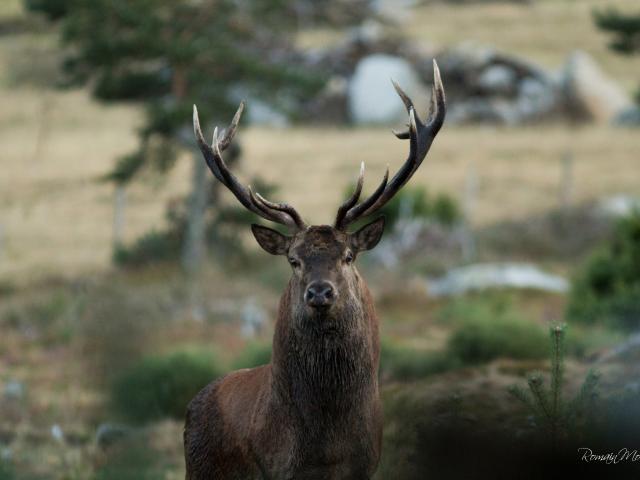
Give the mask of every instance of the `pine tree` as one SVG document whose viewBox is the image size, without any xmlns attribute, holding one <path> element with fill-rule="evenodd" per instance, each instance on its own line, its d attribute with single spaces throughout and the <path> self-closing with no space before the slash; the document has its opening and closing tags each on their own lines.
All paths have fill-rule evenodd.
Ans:
<svg viewBox="0 0 640 480">
<path fill-rule="evenodd" d="M 575 431 L 579 418 L 592 413 L 591 408 L 597 396 L 597 391 L 600 374 L 593 370 L 589 371 L 579 391 L 569 402 L 563 398 L 564 375 L 564 357 L 566 329 L 566 325 L 556 325 L 549 328 L 550 338 L 551 358 L 550 387 L 545 389 L 543 375 L 538 372 L 530 374 L 527 378 L 529 392 L 516 384 L 509 387 L 509 393 L 526 405 L 535 418 L 537 426 L 549 433 L 552 446 L 555 448 L 570 432 Z"/>
<path fill-rule="evenodd" d="M 240 2 L 233 0 L 25 0 L 28 9 L 43 13 L 60 24 L 62 45 L 67 53 L 63 68 L 71 85 L 89 85 L 94 97 L 107 102 L 137 102 L 144 106 L 146 120 L 140 131 L 139 149 L 119 159 L 106 178 L 120 186 L 130 181 L 146 167 L 154 167 L 164 172 L 173 165 L 179 151 L 194 144 L 190 127 L 192 106 L 197 103 L 202 117 L 222 125 L 232 116 L 241 98 L 250 95 L 270 100 L 283 109 L 309 96 L 323 85 L 321 76 L 304 70 L 293 61 L 295 57 L 290 36 L 295 26 L 291 3 L 284 0 L 249 0 Z M 210 187 L 202 158 L 197 153 L 194 157 L 193 187 L 188 211 L 183 260 L 184 267 L 191 271 L 201 264 L 205 230 L 203 218 Z"/>
<path fill-rule="evenodd" d="M 629 14 L 623 13 L 613 7 L 608 9 L 594 12 L 595 23 L 600 29 L 613 35 L 613 37 L 609 45 L 611 49 L 619 53 L 626 55 L 640 54 L 640 11 L 634 14 L 630 13 Z M 638 102 L 640 102 L 640 89 L 636 96 Z"/>
</svg>

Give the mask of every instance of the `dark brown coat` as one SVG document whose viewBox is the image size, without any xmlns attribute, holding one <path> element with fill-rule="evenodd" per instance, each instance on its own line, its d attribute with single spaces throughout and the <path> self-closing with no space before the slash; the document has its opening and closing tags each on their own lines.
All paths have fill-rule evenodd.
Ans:
<svg viewBox="0 0 640 480">
<path fill-rule="evenodd" d="M 302 238 L 293 241 L 289 251 L 296 252 L 305 264 L 294 274 L 281 298 L 273 342 L 272 360 L 269 365 L 233 372 L 206 387 L 189 405 L 184 436 L 188 480 L 240 479 L 369 479 L 375 470 L 380 456 L 382 420 L 377 377 L 379 357 L 378 323 L 370 292 L 354 266 L 341 267 L 342 273 L 331 278 L 340 294 L 335 305 L 329 311 L 308 309 L 301 300 L 301 286 L 309 282 L 308 275 L 318 275 L 330 265 L 335 270 L 336 257 L 341 259 L 350 241 L 347 235 L 328 227 L 310 227 Z M 378 222 L 379 235 L 383 226 Z"/>
</svg>

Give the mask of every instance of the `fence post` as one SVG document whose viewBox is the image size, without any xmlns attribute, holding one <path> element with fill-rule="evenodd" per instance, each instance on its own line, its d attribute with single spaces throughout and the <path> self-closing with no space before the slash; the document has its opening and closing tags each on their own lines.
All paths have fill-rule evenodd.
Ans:
<svg viewBox="0 0 640 480">
<path fill-rule="evenodd" d="M 573 178 L 574 174 L 573 169 L 573 154 L 569 151 L 567 151 L 563 154 L 561 168 L 561 175 L 559 187 L 559 199 L 561 210 L 566 214 L 571 206 L 573 198 Z"/>
<path fill-rule="evenodd" d="M 124 236 L 126 199 L 126 192 L 124 184 L 116 184 L 114 194 L 114 203 L 113 226 L 113 246 L 114 250 L 122 245 Z"/>
<path fill-rule="evenodd" d="M 472 262 L 476 256 L 476 244 L 472 229 L 472 220 L 473 210 L 476 204 L 478 185 L 478 178 L 475 163 L 468 164 L 465 180 L 463 198 L 463 223 L 462 248 L 463 258 L 466 263 Z"/>
<path fill-rule="evenodd" d="M 188 202 L 187 221 L 185 236 L 182 247 L 181 262 L 184 270 L 189 274 L 195 274 L 201 267 L 206 255 L 206 223 L 205 221 L 206 209 L 210 195 L 211 182 L 209 180 L 207 168 L 205 162 L 203 162 L 199 151 L 193 150 L 192 188 Z"/>
<path fill-rule="evenodd" d="M 50 129 L 52 128 L 51 116 L 54 104 L 53 96 L 46 92 L 42 101 L 40 114 L 38 118 L 39 120 L 35 134 L 33 156 L 33 160 L 37 161 L 42 158 L 45 145 L 50 133 Z"/>
</svg>

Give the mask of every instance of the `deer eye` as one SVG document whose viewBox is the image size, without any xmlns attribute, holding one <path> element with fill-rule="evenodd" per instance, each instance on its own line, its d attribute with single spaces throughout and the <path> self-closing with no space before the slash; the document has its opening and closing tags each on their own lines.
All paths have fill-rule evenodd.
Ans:
<svg viewBox="0 0 640 480">
<path fill-rule="evenodd" d="M 300 262 L 296 259 L 292 257 L 289 257 L 288 260 L 290 264 L 293 268 L 297 268 L 300 267 Z"/>
<path fill-rule="evenodd" d="M 345 256 L 345 261 L 347 264 L 351 264 L 353 262 L 354 258 L 354 256 L 352 252 L 348 250 Z"/>
</svg>

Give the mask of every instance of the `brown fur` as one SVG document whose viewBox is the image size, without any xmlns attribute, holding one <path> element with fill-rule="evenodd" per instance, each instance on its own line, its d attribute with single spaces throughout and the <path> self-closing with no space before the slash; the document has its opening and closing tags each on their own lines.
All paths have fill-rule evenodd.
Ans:
<svg viewBox="0 0 640 480">
<path fill-rule="evenodd" d="M 291 237 L 271 236 L 258 240 L 272 250 L 290 255 L 294 272 L 281 298 L 274 336 L 272 359 L 270 365 L 233 372 L 207 386 L 193 399 L 188 408 L 184 437 L 188 480 L 315 479 L 369 479 L 375 471 L 380 457 L 382 426 L 382 416 L 377 377 L 379 358 L 378 322 L 369 290 L 357 271 L 345 255 L 373 247 L 382 232 L 383 222 L 372 223 L 379 231 L 377 235 L 365 227 L 363 234 L 350 235 L 327 226 L 311 227 Z M 337 293 L 335 303 L 327 310 L 310 308 L 304 301 L 305 286 L 318 278 L 331 282 Z"/>
</svg>

